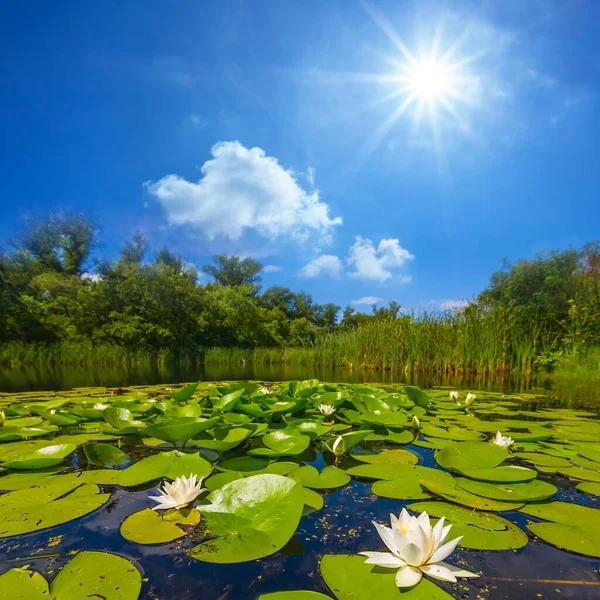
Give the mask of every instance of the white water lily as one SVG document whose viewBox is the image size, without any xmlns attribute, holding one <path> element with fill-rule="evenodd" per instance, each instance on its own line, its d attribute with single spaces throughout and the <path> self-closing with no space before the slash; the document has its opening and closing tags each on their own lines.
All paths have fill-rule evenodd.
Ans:
<svg viewBox="0 0 600 600">
<path fill-rule="evenodd" d="M 514 442 L 512 438 L 508 436 L 503 436 L 498 430 L 495 437 L 492 441 L 493 444 L 500 446 L 507 447 L 507 448 L 511 446 Z"/>
<path fill-rule="evenodd" d="M 346 450 L 346 446 L 344 438 L 340 435 L 336 439 L 332 447 L 332 451 L 335 456 L 340 456 L 344 454 Z"/>
<path fill-rule="evenodd" d="M 450 399 L 457 401 L 459 398 L 459 392 L 457 391 L 450 391 L 449 395 Z"/>
<path fill-rule="evenodd" d="M 468 393 L 466 397 L 465 404 L 468 406 L 470 406 L 476 399 L 477 398 L 475 394 L 471 393 Z"/>
<path fill-rule="evenodd" d="M 97 403 L 93 405 L 93 409 L 100 410 L 104 410 L 109 407 L 108 406 L 108 405 L 100 403 Z"/>
<path fill-rule="evenodd" d="M 189 478 L 183 477 L 177 478 L 173 483 L 165 482 L 163 489 L 159 489 L 160 496 L 149 496 L 150 499 L 157 502 L 158 506 L 153 507 L 153 510 L 164 510 L 172 508 L 181 508 L 189 504 L 197 498 L 202 492 L 207 491 L 207 488 L 202 488 L 202 478 L 198 482 L 195 474 L 191 474 Z"/>
<path fill-rule="evenodd" d="M 417 415 L 413 415 L 411 420 L 411 424 L 413 428 L 418 429 L 420 429 L 421 425 L 420 421 Z"/>
<path fill-rule="evenodd" d="M 449 582 L 456 582 L 458 577 L 479 577 L 479 575 L 442 562 L 454 551 L 463 536 L 445 543 L 452 525 L 444 526 L 445 519 L 441 518 L 435 527 L 431 528 L 429 515 L 425 511 L 417 517 L 411 516 L 404 508 L 398 518 L 391 514 L 391 529 L 373 522 L 380 536 L 390 552 L 361 552 L 360 554 L 368 557 L 366 563 L 397 570 L 396 581 L 398 587 L 411 587 L 419 583 L 424 574 L 439 580 Z"/>
<path fill-rule="evenodd" d="M 335 407 L 331 405 L 325 404 L 321 404 L 317 406 L 319 410 L 324 416 L 331 416 L 335 411 Z"/>
</svg>

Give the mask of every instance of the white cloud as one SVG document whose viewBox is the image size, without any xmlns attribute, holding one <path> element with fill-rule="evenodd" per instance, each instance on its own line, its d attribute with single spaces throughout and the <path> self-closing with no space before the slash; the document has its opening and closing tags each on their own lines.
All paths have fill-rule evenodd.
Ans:
<svg viewBox="0 0 600 600">
<path fill-rule="evenodd" d="M 327 275 L 335 278 L 339 277 L 343 269 L 342 261 L 336 255 L 321 255 L 311 261 L 301 269 L 300 274 L 302 277 L 313 278 L 322 275 Z"/>
<path fill-rule="evenodd" d="M 361 305 L 370 305 L 377 304 L 381 302 L 383 302 L 384 299 L 380 297 L 370 296 L 366 296 L 352 301 L 353 306 L 354 305 L 360 306 Z"/>
<path fill-rule="evenodd" d="M 263 272 L 268 273 L 273 273 L 282 271 L 285 268 L 282 266 L 269 264 L 264 266 L 263 271 Z"/>
<path fill-rule="evenodd" d="M 328 204 L 322 201 L 318 191 L 308 192 L 300 186 L 292 170 L 283 168 L 275 158 L 267 156 L 261 148 L 246 148 L 238 141 L 217 143 L 212 149 L 213 159 L 206 161 L 202 167 L 202 178 L 194 183 L 176 175 L 168 175 L 157 181 L 146 184 L 149 193 L 156 197 L 166 211 L 169 225 L 187 226 L 211 239 L 220 236 L 236 240 L 249 230 L 253 230 L 263 237 L 273 239 L 284 235 L 303 242 L 315 233 L 327 236 L 335 226 L 343 224 L 340 217 L 330 218 Z"/>
<path fill-rule="evenodd" d="M 399 239 L 382 239 L 376 249 L 371 240 L 357 236 L 355 242 L 350 249 L 350 254 L 347 260 L 348 264 L 356 270 L 350 272 L 350 276 L 359 278 L 368 279 L 384 282 L 393 277 L 393 270 L 401 267 L 407 262 L 415 258 L 409 251 L 399 245 Z M 411 281 L 404 276 L 401 280 L 402 284 Z"/>
<path fill-rule="evenodd" d="M 444 310 L 449 310 L 456 311 L 464 309 L 469 304 L 469 300 L 447 300 L 440 303 L 440 307 Z"/>
<path fill-rule="evenodd" d="M 82 280 L 86 280 L 92 282 L 97 282 L 101 280 L 101 275 L 96 273 L 84 272 L 86 273 L 82 273 L 80 277 Z"/>
</svg>

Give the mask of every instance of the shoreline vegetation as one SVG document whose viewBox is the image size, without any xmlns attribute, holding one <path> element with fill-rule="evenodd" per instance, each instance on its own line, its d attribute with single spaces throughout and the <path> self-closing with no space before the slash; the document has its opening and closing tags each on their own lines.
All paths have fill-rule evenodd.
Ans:
<svg viewBox="0 0 600 600">
<path fill-rule="evenodd" d="M 96 257 L 98 230 L 87 216 L 60 213 L 34 224 L 0 256 L 0 365 L 101 365 L 178 363 L 224 365 L 245 363 L 390 371 L 411 374 L 471 375 L 524 374 L 554 371 L 594 377 L 600 370 L 600 241 L 587 244 L 580 249 L 548 252 L 513 264 L 506 262 L 477 297 L 448 311 L 407 311 L 395 299 L 386 306 L 373 306 L 370 314 L 358 313 L 350 306 L 316 303 L 310 294 L 279 286 L 261 288 L 262 263 L 252 259 L 221 255 L 199 270 L 165 247 L 152 252 L 147 239 L 140 232 L 124 245 L 117 260 L 110 262 Z"/>
</svg>

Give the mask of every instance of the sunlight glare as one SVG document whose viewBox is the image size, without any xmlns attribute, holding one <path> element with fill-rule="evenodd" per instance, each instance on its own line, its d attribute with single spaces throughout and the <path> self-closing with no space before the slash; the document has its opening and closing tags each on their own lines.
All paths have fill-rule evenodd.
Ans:
<svg viewBox="0 0 600 600">
<path fill-rule="evenodd" d="M 442 98 L 447 94 L 454 92 L 453 87 L 453 83 L 449 68 L 441 62 L 437 62 L 433 60 L 424 60 L 411 66 L 408 74 L 407 81 L 408 86 L 414 94 L 420 98 L 427 99 Z"/>
</svg>

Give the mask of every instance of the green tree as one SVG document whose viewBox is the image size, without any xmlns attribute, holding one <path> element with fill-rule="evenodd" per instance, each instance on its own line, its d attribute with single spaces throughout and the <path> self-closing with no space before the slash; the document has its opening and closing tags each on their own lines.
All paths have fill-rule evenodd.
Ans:
<svg viewBox="0 0 600 600">
<path fill-rule="evenodd" d="M 243 259 L 237 256 L 218 255 L 213 257 L 215 265 L 206 265 L 201 268 L 203 272 L 213 277 L 216 283 L 223 287 L 232 287 L 246 285 L 250 285 L 255 295 L 260 289 L 261 278 L 259 274 L 262 270 L 263 266 L 260 262 L 248 257 Z"/>
</svg>

